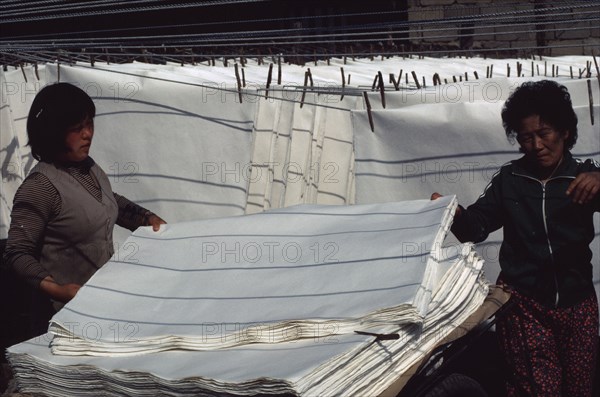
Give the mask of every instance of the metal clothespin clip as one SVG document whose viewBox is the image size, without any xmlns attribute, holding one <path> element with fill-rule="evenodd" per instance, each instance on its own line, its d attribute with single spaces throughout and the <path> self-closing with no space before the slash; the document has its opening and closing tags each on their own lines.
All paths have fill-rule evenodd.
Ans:
<svg viewBox="0 0 600 397">
<path fill-rule="evenodd" d="M 397 340 L 401 337 L 397 333 L 383 334 L 373 333 L 361 331 L 354 331 L 356 334 L 370 336 L 374 336 L 376 341 L 385 340 Z"/>
</svg>

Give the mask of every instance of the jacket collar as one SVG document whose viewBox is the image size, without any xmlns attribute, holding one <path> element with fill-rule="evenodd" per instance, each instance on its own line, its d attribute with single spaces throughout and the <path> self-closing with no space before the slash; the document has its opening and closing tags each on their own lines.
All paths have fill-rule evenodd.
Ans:
<svg viewBox="0 0 600 397">
<path fill-rule="evenodd" d="M 89 156 L 84 160 L 77 162 L 64 162 L 54 161 L 55 165 L 61 168 L 68 169 L 76 169 L 87 173 L 96 162 Z"/>
<path fill-rule="evenodd" d="M 554 173 L 551 179 L 558 177 L 573 177 L 576 173 L 576 169 L 577 165 L 570 152 L 566 151 L 563 158 L 562 162 Z M 513 168 L 513 173 L 522 175 L 530 177 L 539 180 L 539 176 L 536 174 L 534 169 L 531 165 L 525 158 L 524 156 L 512 162 Z"/>
</svg>

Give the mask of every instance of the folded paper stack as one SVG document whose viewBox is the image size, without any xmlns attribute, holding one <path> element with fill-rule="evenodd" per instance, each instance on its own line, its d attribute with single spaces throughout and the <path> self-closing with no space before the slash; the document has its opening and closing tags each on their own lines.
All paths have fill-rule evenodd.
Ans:
<svg viewBox="0 0 600 397">
<path fill-rule="evenodd" d="M 9 348 L 8 355 L 21 391 L 51 395 L 157 395 L 239 395 L 266 394 L 323 395 L 378 394 L 391 384 L 480 306 L 488 291 L 481 271 L 483 262 L 470 245 L 443 245 L 457 204 L 455 197 L 444 197 L 435 201 L 423 200 L 351 206 L 302 205 L 250 215 L 167 225 L 157 233 L 147 228 L 138 229 L 112 258 L 52 320 L 48 334 Z"/>
</svg>

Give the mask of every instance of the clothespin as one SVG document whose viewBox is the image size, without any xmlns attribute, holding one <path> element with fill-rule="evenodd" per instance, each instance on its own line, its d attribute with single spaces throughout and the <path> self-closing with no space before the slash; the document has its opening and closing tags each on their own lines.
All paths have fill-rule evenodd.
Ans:
<svg viewBox="0 0 600 397">
<path fill-rule="evenodd" d="M 376 74 L 373 82 L 371 90 L 375 90 L 375 86 L 376 87 L 378 82 L 379 76 L 380 75 Z"/>
<path fill-rule="evenodd" d="M 277 60 L 278 64 L 278 71 L 277 84 L 280 85 L 281 85 L 282 77 L 281 57 L 282 56 L 278 56 Z"/>
<path fill-rule="evenodd" d="M 399 89 L 399 83 L 397 82 L 393 73 L 390 73 L 389 76 L 389 80 L 391 84 L 393 84 L 394 87 L 397 92 Z"/>
<path fill-rule="evenodd" d="M 419 88 L 420 90 L 421 86 L 418 80 L 416 73 L 413 71 L 411 71 L 412 76 L 415 83 L 417 87 L 418 90 Z"/>
<path fill-rule="evenodd" d="M 490 78 L 494 77 L 493 76 L 493 66 L 495 65 L 491 64 L 490 67 Z"/>
<path fill-rule="evenodd" d="M 28 80 L 22 63 L 19 64 L 19 65 L 23 75 L 25 82 L 26 84 L 28 81 Z"/>
<path fill-rule="evenodd" d="M 302 94 L 300 104 L 300 108 L 302 108 L 304 103 L 305 99 L 306 90 L 308 82 L 309 72 L 307 71 L 306 70 L 304 78 L 304 82 Z"/>
<path fill-rule="evenodd" d="M 547 77 L 547 61 L 544 61 L 544 76 Z"/>
<path fill-rule="evenodd" d="M 60 82 L 60 62 L 57 58 L 57 82 Z"/>
<path fill-rule="evenodd" d="M 593 62 L 589 61 L 586 61 L 586 67 L 587 73 L 586 77 L 589 78 L 591 77 L 591 63 Z"/>
<path fill-rule="evenodd" d="M 374 336 L 376 341 L 387 340 L 398 340 L 400 337 L 398 333 L 383 334 L 373 333 L 361 331 L 354 331 L 356 334 L 370 336 Z"/>
<path fill-rule="evenodd" d="M 531 65 L 531 77 L 534 77 L 534 63 L 532 60 Z"/>
<path fill-rule="evenodd" d="M 522 77 L 521 75 L 522 69 L 522 65 L 521 63 L 517 61 L 517 77 Z"/>
<path fill-rule="evenodd" d="M 354 50 L 353 51 L 353 46 L 350 46 L 351 55 L 352 59 L 352 61 L 355 61 Z"/>
<path fill-rule="evenodd" d="M 344 68 L 342 67 L 340 67 L 341 72 L 342 84 L 342 95 L 341 93 L 340 101 L 343 100 L 344 96 L 344 91 L 346 84 L 345 76 L 344 72 Z"/>
<path fill-rule="evenodd" d="M 507 77 L 510 77 L 510 66 L 507 62 Z"/>
<path fill-rule="evenodd" d="M 596 70 L 597 74 L 597 80 L 600 88 L 600 68 L 598 64 L 598 61 L 596 60 L 595 51 L 593 51 L 592 54 Z"/>
<path fill-rule="evenodd" d="M 456 76 L 453 75 L 452 78 L 453 78 L 453 82 L 456 83 L 457 81 Z"/>
<path fill-rule="evenodd" d="M 245 75 L 245 71 L 243 67 L 241 70 L 242 78 L 242 87 L 246 87 Z"/>
<path fill-rule="evenodd" d="M 272 62 L 269 66 L 267 81 L 266 86 L 265 94 L 265 98 L 268 98 L 268 91 L 271 83 L 272 77 L 273 64 Z"/>
<path fill-rule="evenodd" d="M 592 92 L 591 81 L 589 78 L 587 81 L 588 92 L 589 102 L 590 117 L 591 121 L 591 125 L 594 125 L 594 121 L 593 104 L 593 97 Z"/>
<path fill-rule="evenodd" d="M 592 55 L 596 70 L 597 74 L 597 76 L 600 80 L 600 68 L 597 60 L 596 59 L 595 51 L 593 49 L 592 54 Z"/>
<path fill-rule="evenodd" d="M 348 74 L 348 76 L 347 83 L 350 84 L 351 76 L 351 74 Z"/>
<path fill-rule="evenodd" d="M 539 64 L 536 65 L 537 75 L 540 76 L 540 71 Z"/>
<path fill-rule="evenodd" d="M 365 91 L 363 91 L 363 95 L 365 102 L 369 122 L 372 132 L 374 132 L 374 126 L 372 114 L 371 110 L 371 106 L 369 101 L 367 92 Z"/>
<path fill-rule="evenodd" d="M 422 76 L 422 87 L 425 88 L 426 86 L 425 76 Z"/>
<path fill-rule="evenodd" d="M 35 75 L 38 81 L 40 80 L 39 74 L 38 67 L 37 63 L 34 63 L 34 67 Z"/>
<path fill-rule="evenodd" d="M 379 88 L 380 92 L 381 100 L 383 108 L 385 108 L 386 107 L 385 94 L 384 79 L 383 81 L 382 72 L 380 71 L 378 71 L 379 84 Z"/>
<path fill-rule="evenodd" d="M 478 80 L 479 79 L 477 71 L 475 71 L 473 72 L 476 80 Z"/>
<path fill-rule="evenodd" d="M 490 68 L 488 65 L 486 68 L 486 78 L 490 78 Z"/>
<path fill-rule="evenodd" d="M 468 72 L 466 72 L 464 73 L 465 79 L 465 81 L 468 81 Z"/>
<path fill-rule="evenodd" d="M 237 89 L 240 102 L 241 104 L 242 102 L 242 97 L 241 84 L 241 80 L 237 63 L 236 62 L 234 66 L 235 70 L 235 74 L 237 83 Z"/>
</svg>

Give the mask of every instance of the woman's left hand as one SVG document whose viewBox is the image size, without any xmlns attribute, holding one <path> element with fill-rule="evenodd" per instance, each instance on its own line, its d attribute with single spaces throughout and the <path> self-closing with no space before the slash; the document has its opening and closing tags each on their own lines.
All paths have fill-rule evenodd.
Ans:
<svg viewBox="0 0 600 397">
<path fill-rule="evenodd" d="M 153 214 L 149 216 L 148 221 L 148 226 L 152 226 L 153 230 L 155 232 L 159 230 L 161 225 L 167 223 L 163 219 L 158 216 L 154 214 Z"/>
<path fill-rule="evenodd" d="M 593 171 L 595 172 L 583 172 L 578 175 L 569 186 L 566 192 L 567 195 L 571 196 L 574 202 L 580 204 L 585 204 L 590 202 L 597 196 L 600 189 L 600 172 Z"/>
</svg>

